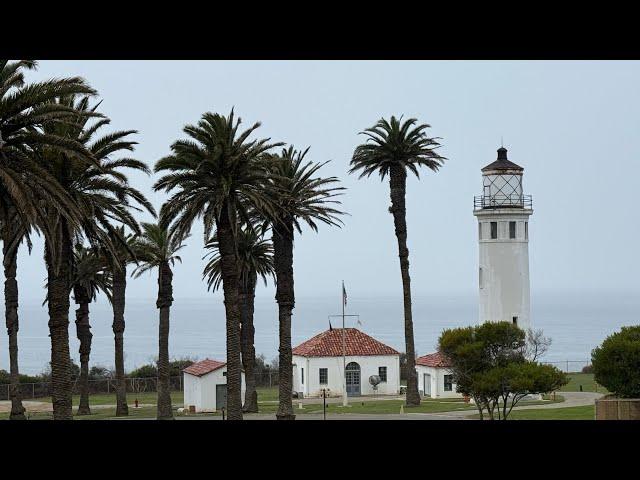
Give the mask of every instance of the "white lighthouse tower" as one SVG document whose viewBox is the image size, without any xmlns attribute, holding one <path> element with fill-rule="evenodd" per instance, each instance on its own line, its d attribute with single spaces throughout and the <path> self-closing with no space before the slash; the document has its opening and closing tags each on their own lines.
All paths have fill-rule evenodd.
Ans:
<svg viewBox="0 0 640 480">
<path fill-rule="evenodd" d="M 507 149 L 500 147 L 496 161 L 482 168 L 483 194 L 474 198 L 474 214 L 478 221 L 479 255 L 479 323 L 490 321 L 509 321 L 525 330 L 531 328 L 530 311 L 529 259 L 528 252 L 529 229 L 528 220 L 533 213 L 531 195 L 523 195 L 522 179 L 524 169 L 507 159 Z"/>
</svg>

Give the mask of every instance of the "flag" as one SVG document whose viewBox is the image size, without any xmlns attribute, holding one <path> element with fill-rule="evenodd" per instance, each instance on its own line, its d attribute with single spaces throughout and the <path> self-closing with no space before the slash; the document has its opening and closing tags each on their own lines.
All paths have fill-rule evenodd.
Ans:
<svg viewBox="0 0 640 480">
<path fill-rule="evenodd" d="M 345 287 L 343 282 L 342 286 L 343 298 L 343 303 L 345 307 L 347 304 L 347 295 Z"/>
</svg>

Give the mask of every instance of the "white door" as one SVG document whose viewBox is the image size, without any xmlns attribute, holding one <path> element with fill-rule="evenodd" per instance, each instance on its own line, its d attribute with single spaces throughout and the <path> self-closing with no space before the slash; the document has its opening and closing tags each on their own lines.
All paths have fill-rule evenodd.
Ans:
<svg viewBox="0 0 640 480">
<path fill-rule="evenodd" d="M 431 395 L 431 375 L 429 374 L 424 374 L 423 383 L 424 381 L 424 395 L 430 397 Z"/>
</svg>

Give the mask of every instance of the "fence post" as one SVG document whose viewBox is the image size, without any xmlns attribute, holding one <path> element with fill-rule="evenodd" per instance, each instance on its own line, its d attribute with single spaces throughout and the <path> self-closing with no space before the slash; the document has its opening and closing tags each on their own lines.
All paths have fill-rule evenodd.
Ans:
<svg viewBox="0 0 640 480">
<path fill-rule="evenodd" d="M 269 386 L 271 389 L 272 385 L 272 378 L 271 371 L 269 371 Z"/>
<path fill-rule="evenodd" d="M 36 398 L 35 397 L 35 384 L 32 383 L 32 399 Z"/>
</svg>

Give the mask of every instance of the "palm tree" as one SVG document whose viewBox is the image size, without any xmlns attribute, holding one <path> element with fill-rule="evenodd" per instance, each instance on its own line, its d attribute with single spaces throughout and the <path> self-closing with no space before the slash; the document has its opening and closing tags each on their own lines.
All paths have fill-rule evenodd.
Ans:
<svg viewBox="0 0 640 480">
<path fill-rule="evenodd" d="M 272 198 L 275 213 L 271 217 L 272 237 L 276 278 L 276 298 L 279 309 L 279 407 L 276 415 L 279 420 L 295 420 L 292 404 L 293 374 L 291 334 L 291 317 L 295 305 L 293 259 L 293 248 L 295 231 L 301 234 L 301 223 L 306 223 L 312 230 L 317 231 L 317 221 L 338 227 L 342 223 L 338 216 L 344 213 L 331 206 L 341 203 L 334 198 L 345 188 L 334 186 L 340 181 L 335 177 L 313 177 L 325 163 L 303 162 L 309 148 L 302 152 L 291 146 L 287 149 L 283 149 L 281 155 L 272 159 L 271 166 L 271 182 L 268 191 Z"/>
<path fill-rule="evenodd" d="M 12 62 L 0 59 L 0 218 L 3 247 L 3 262 L 5 269 L 5 312 L 9 341 L 11 386 L 10 393 L 12 404 L 10 419 L 25 419 L 19 388 L 18 346 L 17 337 L 19 328 L 18 315 L 18 286 L 16 280 L 18 246 L 32 228 L 50 238 L 50 232 L 43 227 L 46 213 L 42 207 L 45 203 L 51 209 L 58 209 L 62 217 L 71 221 L 79 217 L 79 211 L 55 179 L 33 159 L 33 149 L 46 147 L 50 149 L 82 152 L 82 147 L 77 142 L 43 132 L 41 127 L 64 121 L 75 113 L 73 108 L 50 101 L 60 95 L 79 94 L 92 95 L 96 92 L 77 77 L 44 81 L 25 85 L 24 70 L 36 69 L 36 62 L 27 60 Z"/>
<path fill-rule="evenodd" d="M 261 277 L 266 285 L 268 276 L 274 276 L 273 251 L 272 244 L 258 234 L 254 226 L 239 228 L 237 232 L 237 246 L 239 281 L 238 289 L 241 313 L 240 324 L 241 348 L 242 365 L 245 372 L 246 385 L 243 412 L 250 413 L 258 413 L 258 406 L 255 372 L 254 321 L 254 312 L 255 290 L 258 277 Z M 210 258 L 203 272 L 203 277 L 207 279 L 209 289 L 217 290 L 222 282 L 222 268 L 217 235 L 214 235 L 204 247 L 211 251 L 203 258 Z"/>
<path fill-rule="evenodd" d="M 114 229 L 109 235 L 115 247 L 113 255 L 107 255 L 113 283 L 112 300 L 113 317 L 112 328 L 114 336 L 116 399 L 116 416 L 128 416 L 128 406 L 126 396 L 126 380 L 124 360 L 125 305 L 126 301 L 127 271 L 127 266 L 136 261 L 134 250 L 136 236 L 130 233 L 126 233 L 123 225 Z"/>
<path fill-rule="evenodd" d="M 183 238 L 170 233 L 168 228 L 156 224 L 142 223 L 143 234 L 136 241 L 135 249 L 136 255 L 140 263 L 134 271 L 134 279 L 154 268 L 158 268 L 158 295 L 156 304 L 159 311 L 159 352 L 157 365 L 158 373 L 158 382 L 157 419 L 173 419 L 172 407 L 170 393 L 169 353 L 170 309 L 173 301 L 172 292 L 172 266 L 182 259 L 176 254 L 183 246 Z"/>
<path fill-rule="evenodd" d="M 413 406 L 420 404 L 415 367 L 415 352 L 411 303 L 411 295 L 409 269 L 409 255 L 407 243 L 406 209 L 405 204 L 407 171 L 413 172 L 419 178 L 418 167 L 426 167 L 433 171 L 438 171 L 446 159 L 434 151 L 439 146 L 438 139 L 428 137 L 425 130 L 431 126 L 424 124 L 417 125 L 417 120 L 412 118 L 404 122 L 392 115 L 390 122 L 382 118 L 372 127 L 360 133 L 367 136 L 367 142 L 356 147 L 351 162 L 350 173 L 360 172 L 359 178 L 368 177 L 375 172 L 379 173 L 382 181 L 389 176 L 391 206 L 389 210 L 393 217 L 398 246 L 404 299 L 404 320 L 408 378 L 407 383 L 406 405 Z"/>
<path fill-rule="evenodd" d="M 103 292 L 111 302 L 112 279 L 104 257 L 95 249 L 90 249 L 78 244 L 75 250 L 73 281 L 73 293 L 75 302 L 79 306 L 76 312 L 76 323 L 77 337 L 80 343 L 79 351 L 80 357 L 80 375 L 78 380 L 80 393 L 78 415 L 87 415 L 91 414 L 89 403 L 89 361 L 91 350 L 92 335 L 89 317 L 89 304 L 96 299 L 98 292 Z"/>
<path fill-rule="evenodd" d="M 52 348 L 52 395 L 55 419 L 71 419 L 71 385 L 68 331 L 69 298 L 72 284 L 73 258 L 72 245 L 80 239 L 85 239 L 91 247 L 102 249 L 110 258 L 117 258 L 113 239 L 120 244 L 125 242 L 117 234 L 111 222 L 118 222 L 139 233 L 139 225 L 129 210 L 138 208 L 131 204 L 132 200 L 154 214 L 153 208 L 143 195 L 129 184 L 127 178 L 119 169 L 126 168 L 148 172 L 145 163 L 129 158 L 112 158 L 122 151 L 132 151 L 136 143 L 126 138 L 136 131 L 120 131 L 94 138 L 99 130 L 110 123 L 109 119 L 103 118 L 94 123 L 88 122 L 98 105 L 90 108 L 88 97 L 77 100 L 72 96 L 59 99 L 58 103 L 72 107 L 77 111 L 76 117 L 59 124 L 44 128 L 45 133 L 72 140 L 83 147 L 87 154 L 43 148 L 36 151 L 41 164 L 73 200 L 80 209 L 82 216 L 79 222 L 70 222 L 56 209 L 45 208 L 48 216 L 46 225 L 51 234 L 45 244 L 45 257 L 48 273 L 48 291 L 49 323 Z"/>
<path fill-rule="evenodd" d="M 228 419 L 233 420 L 242 420 L 240 337 L 240 312 L 238 294 L 238 274 L 236 254 L 236 230 L 240 220 L 247 222 L 250 208 L 260 213 L 269 208 L 267 196 L 263 188 L 267 180 L 267 168 L 261 156 L 279 144 L 270 144 L 268 139 L 248 141 L 249 136 L 260 126 L 258 122 L 243 132 L 238 132 L 241 119 L 235 120 L 233 109 L 228 117 L 212 113 L 205 113 L 197 125 L 186 125 L 183 130 L 191 139 L 175 141 L 171 147 L 173 154 L 158 161 L 155 167 L 156 172 L 169 172 L 154 184 L 155 190 L 176 191 L 162 207 L 160 218 L 161 225 L 166 226 L 173 222 L 171 234 L 183 238 L 197 218 L 203 217 L 205 241 L 209 239 L 215 226 L 218 239 L 226 315 L 227 365 L 227 401 Z"/>
<path fill-rule="evenodd" d="M 25 226 L 15 213 L 11 218 L 5 218 L 1 223 L 3 246 L 3 258 L 5 281 L 4 286 L 6 326 L 9 339 L 10 373 L 10 387 L 9 394 L 12 404 L 10 419 L 15 420 L 26 419 L 25 412 L 21 399 L 18 360 L 18 345 L 17 336 L 19 324 L 18 319 L 18 286 L 16 278 L 17 272 L 17 257 L 18 249 L 23 240 L 26 240 L 30 253 L 31 249 L 29 226 Z"/>
</svg>

